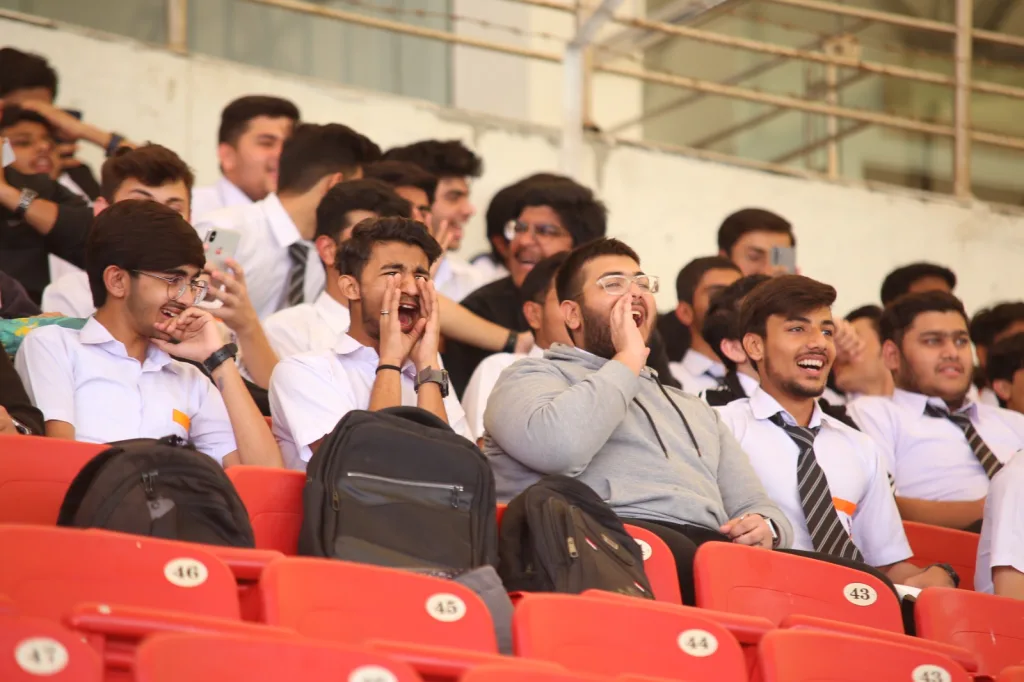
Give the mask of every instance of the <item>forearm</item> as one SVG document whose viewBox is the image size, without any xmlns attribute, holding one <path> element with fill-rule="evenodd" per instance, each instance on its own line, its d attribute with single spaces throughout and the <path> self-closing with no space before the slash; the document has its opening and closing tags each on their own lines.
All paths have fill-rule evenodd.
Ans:
<svg viewBox="0 0 1024 682">
<path fill-rule="evenodd" d="M 440 317 L 441 331 L 444 336 L 463 343 L 490 351 L 500 351 L 504 349 L 509 337 L 510 330 L 487 320 L 477 315 L 458 303 L 442 295 L 438 295 L 438 301 L 440 305 Z"/>
<path fill-rule="evenodd" d="M 52 438 L 66 440 L 75 440 L 76 432 L 74 426 L 67 422 L 56 420 L 50 420 L 45 422 L 45 436 Z"/>
<path fill-rule="evenodd" d="M 57 204 L 41 198 L 37 198 L 29 205 L 23 220 L 42 235 L 48 234 L 56 224 L 59 212 Z M 21 200 L 21 190 L 0 181 L 0 205 L 12 212 L 16 210 Z"/>
<path fill-rule="evenodd" d="M 992 575 L 995 595 L 1024 600 L 1024 574 L 1010 566 L 998 566 L 992 568 Z"/>
<path fill-rule="evenodd" d="M 113 137 L 113 133 L 102 129 L 94 125 L 82 122 L 81 139 L 94 144 L 102 149 L 107 150 Z M 138 145 L 123 138 L 117 147 L 126 147 L 133 148 Z"/>
<path fill-rule="evenodd" d="M 970 501 L 934 501 L 900 497 L 896 496 L 896 501 L 902 520 L 916 522 L 956 529 L 963 529 L 983 518 L 985 499 Z"/>
<path fill-rule="evenodd" d="M 253 329 L 237 334 L 237 340 L 245 366 L 254 383 L 264 389 L 268 389 L 272 372 L 279 360 L 260 324 L 256 324 Z"/>
<path fill-rule="evenodd" d="M 441 390 L 439 385 L 433 382 L 428 382 L 421 385 L 417 393 L 417 406 L 431 413 L 448 423 L 448 418 Z"/>
<path fill-rule="evenodd" d="M 377 372 L 370 396 L 369 411 L 378 411 L 386 408 L 402 406 L 401 372 L 391 369 L 382 369 Z"/>
<path fill-rule="evenodd" d="M 279 449 L 270 429 L 248 391 L 235 363 L 231 361 L 226 361 L 212 373 L 213 381 L 220 392 L 225 405 L 235 438 L 240 464 L 274 467 L 283 467 L 283 460 Z"/>
</svg>

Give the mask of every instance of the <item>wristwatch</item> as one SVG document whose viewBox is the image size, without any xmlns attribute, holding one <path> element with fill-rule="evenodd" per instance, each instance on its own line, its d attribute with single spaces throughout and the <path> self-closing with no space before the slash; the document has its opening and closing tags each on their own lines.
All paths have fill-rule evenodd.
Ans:
<svg viewBox="0 0 1024 682">
<path fill-rule="evenodd" d="M 238 346 L 234 343 L 228 343 L 212 354 L 202 363 L 207 372 L 211 374 L 225 362 L 230 359 L 234 359 L 238 352 Z"/>
<path fill-rule="evenodd" d="M 422 385 L 426 383 L 435 383 L 439 385 L 443 399 L 449 396 L 449 378 L 447 370 L 427 367 L 418 372 L 414 384 L 414 388 L 417 393 Z"/>
<path fill-rule="evenodd" d="M 38 197 L 38 193 L 30 188 L 23 188 L 21 191 L 19 201 L 13 213 L 16 218 L 23 218 L 32 202 Z"/>
<path fill-rule="evenodd" d="M 18 420 L 12 416 L 10 416 L 11 421 L 17 432 L 22 435 L 35 435 L 32 429 Z"/>
<path fill-rule="evenodd" d="M 777 527 L 774 521 L 770 518 L 761 514 L 758 514 L 764 519 L 769 527 L 772 538 L 772 549 L 775 549 L 779 546 L 780 538 Z"/>
<path fill-rule="evenodd" d="M 954 588 L 958 588 L 960 583 L 960 577 L 954 568 L 949 563 L 938 563 L 928 566 L 928 568 L 937 567 L 943 569 L 949 576 L 953 582 Z"/>
</svg>

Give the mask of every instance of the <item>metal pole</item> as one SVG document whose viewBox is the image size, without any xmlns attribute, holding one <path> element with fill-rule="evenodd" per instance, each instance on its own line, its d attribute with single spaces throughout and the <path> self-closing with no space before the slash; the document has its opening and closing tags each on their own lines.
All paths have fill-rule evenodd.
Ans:
<svg viewBox="0 0 1024 682">
<path fill-rule="evenodd" d="M 972 53 L 973 0 L 956 0 L 955 73 L 954 110 L 954 194 L 962 199 L 971 197 L 970 124 Z"/>
<path fill-rule="evenodd" d="M 188 52 L 188 0 L 167 0 L 168 47 L 172 51 L 183 54 Z"/>
</svg>

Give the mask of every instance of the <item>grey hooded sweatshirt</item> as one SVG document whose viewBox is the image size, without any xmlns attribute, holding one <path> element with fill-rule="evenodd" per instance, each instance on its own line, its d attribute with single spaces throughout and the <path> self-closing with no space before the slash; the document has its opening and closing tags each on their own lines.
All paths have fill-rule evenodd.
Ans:
<svg viewBox="0 0 1024 682">
<path fill-rule="evenodd" d="M 716 530 L 729 520 L 747 514 L 760 514 L 773 520 L 780 535 L 780 547 L 789 547 L 794 533 L 784 513 L 772 502 L 737 441 L 715 411 L 699 399 L 670 387 L 663 387 L 652 370 L 644 368 L 638 377 L 621 362 L 607 360 L 577 348 L 555 343 L 541 358 L 519 360 L 502 373 L 488 400 L 484 421 L 486 432 L 484 450 L 495 473 L 499 500 L 508 500 L 546 474 L 572 475 L 595 490 L 621 517 L 700 526 Z"/>
</svg>

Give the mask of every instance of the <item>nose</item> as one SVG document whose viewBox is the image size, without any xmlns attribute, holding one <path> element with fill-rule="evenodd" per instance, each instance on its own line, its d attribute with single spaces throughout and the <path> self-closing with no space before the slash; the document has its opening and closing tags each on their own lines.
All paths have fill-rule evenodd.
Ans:
<svg viewBox="0 0 1024 682">
<path fill-rule="evenodd" d="M 471 202 L 467 201 L 465 211 L 465 219 L 467 220 L 476 214 L 476 208 Z"/>
<path fill-rule="evenodd" d="M 419 290 L 416 281 L 416 276 L 412 273 L 406 273 L 401 276 L 400 287 L 401 292 L 406 294 L 415 296 L 419 294 Z"/>
</svg>

